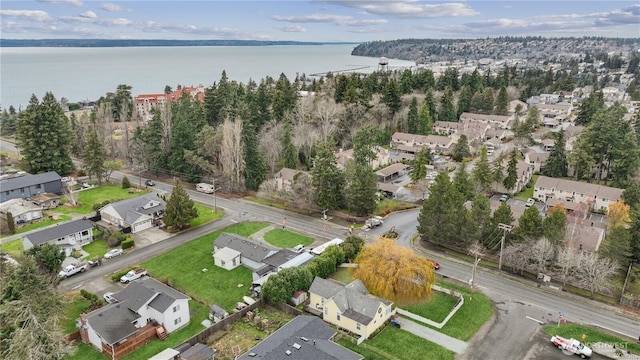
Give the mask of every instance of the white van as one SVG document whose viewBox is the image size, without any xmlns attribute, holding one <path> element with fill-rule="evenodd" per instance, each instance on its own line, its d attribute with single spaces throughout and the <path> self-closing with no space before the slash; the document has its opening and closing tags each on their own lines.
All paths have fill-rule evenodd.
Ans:
<svg viewBox="0 0 640 360">
<path fill-rule="evenodd" d="M 214 192 L 214 188 L 213 185 L 205 183 L 199 183 L 197 184 L 196 185 L 196 189 L 197 191 L 210 194 Z"/>
</svg>

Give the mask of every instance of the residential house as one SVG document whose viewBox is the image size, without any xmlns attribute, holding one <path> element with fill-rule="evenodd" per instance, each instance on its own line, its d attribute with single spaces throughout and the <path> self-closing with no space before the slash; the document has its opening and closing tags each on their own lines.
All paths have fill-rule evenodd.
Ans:
<svg viewBox="0 0 640 360">
<path fill-rule="evenodd" d="M 535 106 L 538 110 L 540 115 L 540 119 L 541 123 L 547 127 L 554 129 L 559 130 L 562 123 L 566 122 L 573 108 L 571 104 L 565 103 L 558 103 L 556 104 L 536 104 Z"/>
<path fill-rule="evenodd" d="M 388 183 L 377 182 L 376 189 L 376 190 L 384 196 L 390 198 L 395 198 L 400 192 L 403 188 L 404 187 Z"/>
<path fill-rule="evenodd" d="M 261 342 L 236 359 L 241 360 L 250 360 L 254 359 L 269 360 L 278 360 L 282 359 L 301 360 L 317 359 L 328 360 L 363 360 L 363 356 L 339 345 L 333 341 L 337 331 L 326 324 L 318 317 L 307 315 L 299 315 L 277 330 Z"/>
<path fill-rule="evenodd" d="M 570 216 L 567 220 L 567 224 L 565 232 L 565 244 L 566 244 L 577 250 L 585 252 L 594 252 L 598 251 L 599 247 L 605 239 L 605 231 L 606 223 L 600 223 L 596 224 L 587 219 L 577 220 Z"/>
<path fill-rule="evenodd" d="M 189 96 L 190 100 L 194 101 L 195 100 L 202 102 L 204 101 L 204 95 L 206 88 L 201 86 L 199 87 L 185 87 L 181 85 L 178 85 L 176 91 L 167 94 L 163 93 L 159 94 L 142 94 L 135 96 L 133 102 L 137 112 L 143 119 L 146 122 L 150 121 L 153 116 L 151 110 L 157 108 L 161 108 L 169 102 L 176 102 L 182 95 L 185 91 Z"/>
<path fill-rule="evenodd" d="M 25 251 L 35 246 L 40 246 L 47 243 L 59 246 L 65 252 L 66 256 L 71 256 L 73 250 L 78 250 L 84 245 L 93 242 L 93 225 L 90 221 L 82 219 L 78 219 L 62 223 L 59 223 L 54 226 L 30 233 L 26 234 L 22 236 L 23 247 Z"/>
<path fill-rule="evenodd" d="M 60 194 L 62 191 L 62 183 L 61 178 L 56 172 L 53 171 L 34 175 L 29 174 L 21 176 L 13 177 L 0 180 L 0 203 L 13 199 L 25 199 L 43 193 L 49 193 Z"/>
<path fill-rule="evenodd" d="M 494 182 L 492 187 L 496 192 L 500 193 L 511 194 L 515 194 L 520 192 L 524 190 L 526 186 L 531 180 L 533 176 L 533 169 L 526 162 L 521 160 L 517 160 L 516 167 L 517 173 L 517 177 L 515 185 L 513 189 L 506 189 L 502 182 Z M 506 164 L 504 172 L 506 177 Z"/>
<path fill-rule="evenodd" d="M 533 148 L 528 148 L 523 152 L 524 156 L 524 161 L 532 167 L 534 173 L 540 173 L 544 167 L 546 162 L 549 157 L 550 153 L 546 151 L 538 151 Z"/>
<path fill-rule="evenodd" d="M 135 233 L 153 227 L 154 221 L 163 217 L 166 206 L 165 201 L 155 195 L 149 194 L 145 194 L 139 196 L 123 200 L 109 204 L 99 209 L 103 221 L 117 226 L 121 228 L 131 228 L 131 232 Z"/>
<path fill-rule="evenodd" d="M 528 110 L 528 104 L 520 100 L 513 100 L 509 102 L 508 109 L 508 113 L 512 115 L 521 114 L 525 114 Z"/>
<path fill-rule="evenodd" d="M 461 122 L 469 121 L 470 122 L 477 122 L 482 123 L 489 124 L 493 127 L 504 129 L 511 129 L 511 121 L 514 119 L 510 116 L 478 114 L 465 112 L 460 115 L 459 120 Z"/>
<path fill-rule="evenodd" d="M 580 204 L 585 204 L 587 208 L 596 211 L 608 211 L 611 204 L 619 200 L 624 190 L 600 185 L 570 180 L 553 178 L 544 176 L 540 176 L 537 180 L 534 189 L 534 198 L 544 202 L 551 206 L 558 200 L 565 201 L 565 206 L 568 210 L 572 210 Z"/>
<path fill-rule="evenodd" d="M 439 135 L 446 136 L 450 136 L 459 131 L 463 128 L 463 124 L 459 122 L 441 121 L 435 121 L 432 126 L 432 132 Z"/>
<path fill-rule="evenodd" d="M 310 298 L 310 307 L 315 309 L 322 310 L 323 320 L 338 327 L 349 331 L 365 339 L 371 335 L 391 317 L 395 312 L 390 301 L 376 297 L 370 294 L 362 282 L 358 279 L 347 285 L 331 279 L 323 279 L 316 276 L 309 290 Z"/>
<path fill-rule="evenodd" d="M 390 155 L 389 150 L 379 146 L 375 146 L 370 149 L 374 152 L 375 157 L 371 160 L 369 165 L 373 169 L 377 169 L 390 163 Z M 340 149 L 335 152 L 336 160 L 337 167 L 341 169 L 341 170 L 345 170 L 348 162 L 355 159 L 353 149 L 344 150 Z"/>
<path fill-rule="evenodd" d="M 43 211 L 41 207 L 33 203 L 33 202 L 18 198 L 0 203 L 0 219 L 7 221 L 8 214 L 11 213 L 14 223 L 21 224 L 38 220 L 43 219 Z"/>
<path fill-rule="evenodd" d="M 303 174 L 310 175 L 307 172 L 299 170 L 287 168 L 283 168 L 274 175 L 274 177 L 276 184 L 276 189 L 279 191 L 291 191 L 296 178 L 299 174 Z"/>
<path fill-rule="evenodd" d="M 56 194 L 50 193 L 43 193 L 35 195 L 29 198 L 33 203 L 39 206 L 43 209 L 48 210 L 53 209 L 60 205 L 61 203 L 62 196 Z"/>
<path fill-rule="evenodd" d="M 404 174 L 406 169 L 410 166 L 398 162 L 376 171 L 378 182 L 384 182 L 382 183 L 388 182 Z"/>
<path fill-rule="evenodd" d="M 149 332 L 157 325 L 162 326 L 163 330 L 169 334 L 189 324 L 190 320 L 189 303 L 190 297 L 152 278 L 146 278 L 133 281 L 121 291 L 112 295 L 118 301 L 103 307 L 81 317 L 81 337 L 83 342 L 91 344 L 100 351 L 105 351 L 110 354 L 122 356 L 126 353 L 121 349 L 126 347 L 129 352 L 135 349 L 127 347 L 127 341 L 135 338 L 143 332 Z M 152 331 L 154 336 L 156 331 Z"/>
</svg>

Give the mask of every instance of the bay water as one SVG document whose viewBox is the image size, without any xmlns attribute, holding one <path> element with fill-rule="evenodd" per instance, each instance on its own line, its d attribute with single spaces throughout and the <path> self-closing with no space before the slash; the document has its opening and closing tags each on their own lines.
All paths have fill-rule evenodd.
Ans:
<svg viewBox="0 0 640 360">
<path fill-rule="evenodd" d="M 355 45 L 341 44 L 337 45 L 230 46 L 196 47 L 120 47 L 98 48 L 14 48 L 0 47 L 0 108 L 7 109 L 11 104 L 17 109 L 26 107 L 33 93 L 41 100 L 47 91 L 53 92 L 57 99 L 65 98 L 72 102 L 95 100 L 109 92 L 114 92 L 119 84 L 132 85 L 132 95 L 162 93 L 167 84 L 175 90 L 177 85 L 190 86 L 210 86 L 218 82 L 224 69 L 229 80 L 247 84 L 251 79 L 257 82 L 268 76 L 277 79 L 283 72 L 292 83 L 298 73 L 307 75 L 363 68 L 358 72 L 368 73 L 378 69 L 379 58 L 352 56 L 351 52 Z M 389 59 L 389 69 L 408 67 L 416 64 L 409 61 Z"/>
</svg>

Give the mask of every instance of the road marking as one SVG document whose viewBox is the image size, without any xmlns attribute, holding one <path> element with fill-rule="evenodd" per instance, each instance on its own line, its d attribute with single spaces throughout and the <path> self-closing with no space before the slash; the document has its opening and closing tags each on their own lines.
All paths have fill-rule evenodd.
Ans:
<svg viewBox="0 0 640 360">
<path fill-rule="evenodd" d="M 542 325 L 543 323 L 544 325 L 544 322 L 534 318 L 527 316 L 524 317 L 530 320 L 534 321 Z"/>
<path fill-rule="evenodd" d="M 72 291 L 73 290 L 80 288 L 85 284 L 82 283 L 74 287 L 72 287 Z"/>
<path fill-rule="evenodd" d="M 635 336 L 630 335 L 613 329 L 609 328 L 593 323 L 591 324 L 594 326 L 599 327 L 603 329 L 617 333 L 633 339 L 635 339 Z"/>
</svg>

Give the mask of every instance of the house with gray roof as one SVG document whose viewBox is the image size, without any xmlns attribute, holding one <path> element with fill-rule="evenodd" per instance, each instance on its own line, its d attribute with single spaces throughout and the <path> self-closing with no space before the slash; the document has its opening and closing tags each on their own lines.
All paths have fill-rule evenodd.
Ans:
<svg viewBox="0 0 640 360">
<path fill-rule="evenodd" d="M 297 360 L 363 360 L 363 356 L 341 346 L 333 341 L 336 331 L 315 316 L 299 315 L 238 358 L 238 360 L 249 360 L 253 359 L 270 360 L 288 359 Z"/>
<path fill-rule="evenodd" d="M 131 232 L 135 233 L 152 227 L 154 221 L 163 217 L 166 207 L 166 202 L 156 195 L 150 194 L 145 194 L 139 196 L 123 200 L 109 204 L 99 209 L 101 215 L 103 220 L 110 224 L 115 225 L 121 228 L 131 228 Z"/>
<path fill-rule="evenodd" d="M 47 243 L 59 246 L 64 251 L 67 256 L 71 256 L 72 252 L 93 241 L 92 233 L 93 223 L 87 220 L 81 219 L 59 223 L 54 226 L 30 233 L 22 236 L 23 247 L 25 251 L 35 246 L 40 246 Z"/>
<path fill-rule="evenodd" d="M 28 174 L 23 176 L 13 177 L 0 180 L 0 202 L 4 202 L 13 199 L 25 199 L 41 193 L 47 193 L 62 194 L 62 184 L 61 177 L 54 171 L 45 173 L 32 175 Z"/>
<path fill-rule="evenodd" d="M 553 206 L 556 201 L 564 201 L 568 209 L 583 203 L 586 208 L 596 211 L 608 211 L 610 205 L 620 200 L 624 189 L 614 188 L 596 184 L 577 181 L 540 176 L 535 183 L 534 192 L 534 198 L 544 202 L 549 206 Z"/>
<path fill-rule="evenodd" d="M 190 322 L 189 303 L 190 297 L 152 278 L 145 278 L 133 281 L 121 291 L 112 295 L 118 301 L 103 307 L 81 317 L 81 335 L 83 342 L 93 344 L 100 352 L 106 347 L 113 353 L 118 353 L 118 347 L 126 343 L 127 339 L 133 337 L 143 328 L 157 324 L 162 326 L 167 333 L 171 333 L 185 326 Z"/>
<path fill-rule="evenodd" d="M 19 224 L 29 223 L 43 218 L 43 211 L 41 207 L 30 201 L 24 199 L 16 198 L 0 203 L 0 219 L 5 220 L 6 222 L 9 213 L 11 214 L 14 223 Z"/>
<path fill-rule="evenodd" d="M 258 243 L 238 235 L 229 233 L 223 233 L 213 242 L 214 252 L 213 257 L 215 258 L 218 252 L 225 248 L 228 248 L 240 253 L 240 264 L 246 266 L 252 270 L 256 270 L 264 265 L 263 260 L 278 251 L 278 250 L 264 243 Z"/>
<path fill-rule="evenodd" d="M 309 290 L 311 307 L 322 311 L 323 320 L 360 336 L 359 343 L 366 339 L 395 314 L 393 302 L 371 295 L 361 281 L 357 279 L 346 285 L 335 280 L 316 277 Z"/>
</svg>

